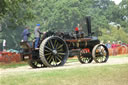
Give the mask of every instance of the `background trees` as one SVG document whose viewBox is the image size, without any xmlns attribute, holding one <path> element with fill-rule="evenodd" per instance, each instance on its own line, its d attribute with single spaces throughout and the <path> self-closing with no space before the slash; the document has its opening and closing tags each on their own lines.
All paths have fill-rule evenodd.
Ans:
<svg viewBox="0 0 128 85">
<path fill-rule="evenodd" d="M 21 39 L 20 35 L 23 29 L 26 25 L 30 27 L 32 33 L 35 26 L 37 23 L 41 24 L 41 30 L 44 31 L 48 30 L 61 31 L 73 31 L 74 27 L 79 23 L 83 23 L 82 22 L 86 16 L 91 16 L 92 20 L 92 30 L 94 31 L 99 30 L 103 31 L 103 36 L 99 38 L 106 41 L 108 40 L 112 40 L 110 41 L 116 40 L 114 41 L 120 40 L 124 42 L 128 42 L 127 40 L 128 26 L 128 0 L 122 0 L 122 1 L 119 5 L 115 5 L 115 3 L 113 1 L 109 0 L 0 0 L 0 22 L 1 26 L 4 30 L 1 32 L 0 33 L 0 43 L 2 43 L 3 38 L 7 40 L 8 49 L 9 48 L 17 48 L 19 47 L 19 43 Z M 110 26 L 111 23 L 116 26 L 119 25 L 121 26 L 120 31 L 121 29 L 122 36 L 127 36 L 125 37 L 121 37 L 118 33 L 119 31 L 116 28 L 117 27 Z M 111 33 L 112 34 L 107 33 L 109 30 Z M 112 39 L 111 36 L 111 35 L 114 35 Z M 113 29 L 114 31 L 113 33 L 112 31 Z M 115 33 L 117 30 L 118 32 L 116 33 Z M 33 34 L 32 37 L 34 37 Z"/>
</svg>

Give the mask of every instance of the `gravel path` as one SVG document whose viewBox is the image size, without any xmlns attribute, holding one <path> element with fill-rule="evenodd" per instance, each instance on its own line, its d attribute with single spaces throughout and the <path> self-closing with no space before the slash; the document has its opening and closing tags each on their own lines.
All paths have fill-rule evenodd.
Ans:
<svg viewBox="0 0 128 85">
<path fill-rule="evenodd" d="M 1 69 L 0 70 L 0 76 L 8 74 L 24 73 L 28 72 L 32 72 L 47 71 L 61 69 L 67 69 L 81 67 L 90 67 L 99 66 L 108 65 L 123 64 L 128 64 L 128 57 L 123 57 L 125 58 L 110 58 L 107 63 L 96 63 L 93 61 L 92 63 L 88 64 L 82 64 L 78 62 L 66 63 L 64 66 L 51 68 L 42 68 L 34 69 L 29 66 L 24 66 L 16 68 Z"/>
</svg>

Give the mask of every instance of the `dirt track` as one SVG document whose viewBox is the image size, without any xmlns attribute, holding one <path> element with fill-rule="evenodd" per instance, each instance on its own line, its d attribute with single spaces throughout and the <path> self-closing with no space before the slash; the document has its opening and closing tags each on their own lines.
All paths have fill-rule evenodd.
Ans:
<svg viewBox="0 0 128 85">
<path fill-rule="evenodd" d="M 107 65 L 122 64 L 126 64 L 127 63 L 128 65 L 128 57 L 123 57 L 125 58 L 110 58 L 107 63 L 100 63 L 100 64 L 93 62 L 89 64 L 81 64 L 78 62 L 67 63 L 63 66 L 61 67 L 47 68 L 43 68 L 33 69 L 29 66 L 24 66 L 16 68 L 2 69 L 0 69 L 0 75 L 12 74 L 19 73 L 33 72 L 46 71 L 50 70 L 49 71 L 51 70 L 64 69 L 74 68 L 81 67 L 87 67 L 100 66 Z"/>
</svg>

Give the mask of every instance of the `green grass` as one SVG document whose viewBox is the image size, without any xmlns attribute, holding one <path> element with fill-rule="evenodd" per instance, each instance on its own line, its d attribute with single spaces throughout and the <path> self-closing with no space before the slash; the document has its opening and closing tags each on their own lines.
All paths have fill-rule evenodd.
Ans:
<svg viewBox="0 0 128 85">
<path fill-rule="evenodd" d="M 26 62 L 21 62 L 15 63 L 17 62 L 14 62 L 10 63 L 7 64 L 3 63 L 0 64 L 0 68 L 6 69 L 9 68 L 15 68 L 28 65 Z"/>
<path fill-rule="evenodd" d="M 69 59 L 68 58 L 67 63 L 74 62 L 78 62 L 78 59 Z"/>
<path fill-rule="evenodd" d="M 0 83 L 0 85 L 127 85 L 128 83 L 128 64 L 123 64 L 121 65 L 114 65 L 95 67 L 86 67 L 72 68 L 68 69 L 50 70 L 45 70 L 37 72 L 29 72 L 18 73 L 14 75 L 7 75 L 1 76 Z"/>
<path fill-rule="evenodd" d="M 124 54 L 126 55 L 120 55 L 114 56 L 110 56 L 110 58 L 119 58 L 128 57 L 128 54 Z"/>
</svg>

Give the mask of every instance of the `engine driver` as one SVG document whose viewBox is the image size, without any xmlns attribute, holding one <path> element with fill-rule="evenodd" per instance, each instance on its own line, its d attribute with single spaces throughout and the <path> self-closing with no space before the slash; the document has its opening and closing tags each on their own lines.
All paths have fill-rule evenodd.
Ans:
<svg viewBox="0 0 128 85">
<path fill-rule="evenodd" d="M 40 30 L 40 24 L 37 24 L 34 31 L 35 35 L 35 40 L 36 38 L 35 43 L 35 49 L 38 50 L 39 49 L 38 46 L 40 40 L 40 36 L 42 33 Z"/>
</svg>

